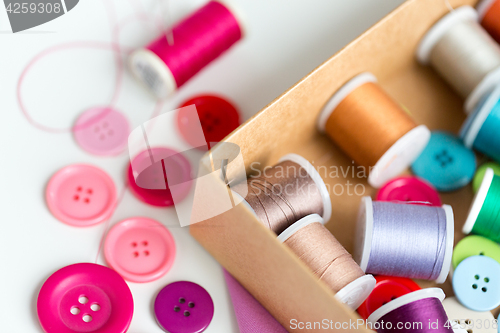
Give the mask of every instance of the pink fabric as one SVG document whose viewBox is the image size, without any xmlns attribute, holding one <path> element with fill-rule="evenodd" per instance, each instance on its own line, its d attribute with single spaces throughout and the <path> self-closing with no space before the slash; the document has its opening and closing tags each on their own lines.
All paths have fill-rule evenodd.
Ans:
<svg viewBox="0 0 500 333">
<path fill-rule="evenodd" d="M 232 301 L 238 324 L 240 333 L 287 333 L 285 329 L 258 301 L 225 270 L 223 271 Z"/>
</svg>

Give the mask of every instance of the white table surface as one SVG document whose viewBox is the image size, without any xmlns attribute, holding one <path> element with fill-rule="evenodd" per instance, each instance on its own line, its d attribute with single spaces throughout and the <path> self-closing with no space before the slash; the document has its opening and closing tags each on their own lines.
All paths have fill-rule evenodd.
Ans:
<svg viewBox="0 0 500 333">
<path fill-rule="evenodd" d="M 57 269 L 77 262 L 94 262 L 104 225 L 80 229 L 64 225 L 51 215 L 44 202 L 45 186 L 51 175 L 65 165 L 81 162 L 93 164 L 107 171 L 115 181 L 119 190 L 123 187 L 124 171 L 128 158 L 127 153 L 112 158 L 91 156 L 77 146 L 70 133 L 58 134 L 44 132 L 31 126 L 20 111 L 16 96 L 16 86 L 21 72 L 34 56 L 51 46 L 80 40 L 110 42 L 111 35 L 103 0 L 82 0 L 74 9 L 58 19 L 25 32 L 12 35 L 3 6 L 0 12 L 0 94 L 2 178 L 0 190 L 0 332 L 40 332 L 36 311 L 36 298 L 43 281 Z M 197 93 L 218 93 L 230 97 L 240 108 L 243 118 L 247 119 L 402 2 L 398 0 L 233 0 L 245 15 L 248 33 L 245 40 L 190 81 L 172 98 L 165 103 L 163 111 L 174 110 L 181 101 Z M 83 48 L 74 48 L 49 55 L 34 66 L 26 78 L 22 91 L 26 105 L 34 119 L 43 124 L 56 127 L 69 127 L 80 113 L 88 107 L 108 104 L 114 85 L 115 65 L 111 51 Z M 153 208 L 141 203 L 128 192 L 110 221 L 112 225 L 127 217 L 140 215 L 154 218 L 169 226 L 177 245 L 178 252 L 172 270 L 159 280 L 144 284 L 129 283 L 134 298 L 135 312 L 129 333 L 153 333 L 162 331 L 155 322 L 152 306 L 155 294 L 168 283 L 179 280 L 189 280 L 200 284 L 210 292 L 215 304 L 215 316 L 206 333 L 239 332 L 220 266 L 188 233 L 188 229 L 178 227 L 174 210 Z M 154 101 L 126 72 L 116 107 L 126 114 L 134 128 L 147 120 L 153 109 Z M 135 47 L 143 45 L 154 37 L 154 31 L 142 22 L 131 18 L 120 32 L 120 44 Z M 108 0 L 114 4 L 118 21 L 131 16 L 138 7 L 149 13 L 158 12 L 158 0 Z M 168 5 L 171 24 L 205 2 L 201 0 L 171 0 Z M 102 254 L 98 262 L 104 264 Z"/>
</svg>

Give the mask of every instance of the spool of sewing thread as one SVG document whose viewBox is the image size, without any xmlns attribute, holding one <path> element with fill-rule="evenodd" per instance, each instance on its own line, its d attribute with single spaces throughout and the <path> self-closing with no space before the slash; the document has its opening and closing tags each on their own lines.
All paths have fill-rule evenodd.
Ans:
<svg viewBox="0 0 500 333">
<path fill-rule="evenodd" d="M 479 16 L 480 22 L 483 27 L 496 41 L 500 43 L 500 1 L 496 0 L 484 0 L 478 3 L 477 9 Z"/>
<path fill-rule="evenodd" d="M 462 127 L 460 134 L 465 146 L 469 148 L 473 148 L 500 162 L 500 134 L 499 130 L 500 126 L 500 85 L 498 85 L 491 94 L 486 97 L 478 106 L 473 113 L 470 114 Z"/>
<path fill-rule="evenodd" d="M 356 254 L 355 258 L 362 270 L 368 273 L 419 279 L 433 280 L 437 283 L 444 283 L 449 273 L 452 258 L 454 235 L 454 221 L 452 208 L 446 204 L 440 207 L 384 202 L 373 202 L 370 197 L 364 197 L 361 204 L 358 219 L 356 243 Z"/>
<path fill-rule="evenodd" d="M 454 332 L 448 322 L 448 318 L 442 303 L 445 297 L 444 292 L 439 288 L 429 288 L 416 291 L 402 296 L 392 301 L 381 307 L 371 314 L 367 321 L 367 327 L 375 330 L 379 333 L 391 333 L 393 332 L 402 333 L 406 332 L 411 333 L 452 333 Z"/>
<path fill-rule="evenodd" d="M 365 168 L 366 172 L 370 171 L 368 182 L 375 187 L 379 187 L 405 170 L 418 156 L 429 142 L 430 132 L 427 127 L 423 125 L 417 126 L 410 116 L 376 84 L 376 78 L 370 73 L 362 73 L 352 79 L 336 92 L 326 104 L 320 114 L 317 125 L 319 130 L 326 133 L 339 147 L 359 165 Z"/>
<path fill-rule="evenodd" d="M 467 234 L 472 233 L 480 235 L 490 239 L 496 242 L 500 242 L 500 176 L 495 175 L 493 170 L 488 167 L 480 187 L 476 194 L 472 204 L 466 221 L 463 227 L 463 233 Z"/>
<path fill-rule="evenodd" d="M 376 284 L 375 278 L 371 275 L 365 275 L 361 269 L 348 252 L 328 230 L 323 224 L 323 220 L 318 214 L 313 214 L 305 217 L 295 223 L 278 236 L 278 239 L 289 247 L 314 273 L 317 277 L 328 285 L 336 294 L 337 299 L 354 309 L 356 309 L 369 296 Z"/>
<path fill-rule="evenodd" d="M 151 90 L 157 98 L 161 99 L 166 97 L 179 88 L 198 72 L 226 51 L 243 37 L 243 27 L 240 19 L 235 15 L 236 11 L 225 2 L 219 1 L 211 1 L 176 25 L 145 48 L 134 51 L 129 58 L 129 66 L 133 74 Z"/>
<path fill-rule="evenodd" d="M 325 184 L 318 172 L 305 158 L 296 154 L 290 154 L 282 157 L 277 164 L 270 168 L 266 168 L 259 177 L 250 177 L 246 184 L 242 184 L 232 187 L 233 194 L 243 193 L 238 187 L 243 186 L 248 186 L 248 193 L 245 198 L 241 200 L 255 215 L 263 224 L 278 235 L 298 220 L 310 214 L 318 214 L 322 216 L 324 221 L 328 221 L 331 216 L 332 208 L 329 193 Z"/>
<path fill-rule="evenodd" d="M 471 7 L 463 6 L 449 13 L 431 28 L 422 40 L 417 50 L 417 58 L 423 64 L 430 64 L 465 100 L 465 109 L 468 113 L 473 109 L 484 95 L 492 91 L 494 87 L 500 80 L 500 47 L 484 29 L 479 25 L 477 12 Z"/>
</svg>

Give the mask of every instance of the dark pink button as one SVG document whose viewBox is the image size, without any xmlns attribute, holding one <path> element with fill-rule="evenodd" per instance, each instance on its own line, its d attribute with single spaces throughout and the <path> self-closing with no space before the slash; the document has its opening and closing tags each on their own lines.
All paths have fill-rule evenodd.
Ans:
<svg viewBox="0 0 500 333">
<path fill-rule="evenodd" d="M 109 231 L 105 241 L 104 252 L 107 263 L 124 278 L 129 281 L 136 282 L 149 282 L 158 279 L 167 273 L 171 268 L 175 258 L 176 249 L 174 239 L 168 229 L 158 222 L 148 218 L 136 217 L 127 219 L 117 224 Z"/>
<path fill-rule="evenodd" d="M 133 314 L 133 300 L 131 292 L 122 277 L 114 271 L 104 266 L 87 263 L 81 263 L 64 267 L 53 274 L 44 283 L 38 295 L 37 306 L 38 317 L 43 330 L 48 333 L 68 333 L 81 332 L 104 333 L 122 333 L 126 332 L 131 322 Z"/>
<path fill-rule="evenodd" d="M 75 139 L 80 146 L 88 152 L 97 155 L 116 155 L 124 151 L 127 145 L 130 129 L 128 121 L 122 113 L 111 108 L 101 107 L 95 107 L 83 112 L 78 119 L 73 129 Z"/>
<path fill-rule="evenodd" d="M 403 177 L 395 178 L 384 185 L 377 193 L 376 200 L 381 201 L 394 201 L 407 202 L 416 204 L 438 206 L 442 205 L 438 192 L 429 184 L 418 178 L 413 176 L 405 176 Z"/>
<path fill-rule="evenodd" d="M 166 148 L 154 148 L 142 152 L 133 159 L 128 169 L 128 179 L 132 193 L 139 199 L 144 202 L 153 206 L 166 207 L 171 206 L 175 203 L 168 183 L 176 184 L 175 193 L 176 200 L 181 200 L 189 193 L 191 185 L 191 167 L 189 161 L 180 153 L 172 149 Z"/>
<path fill-rule="evenodd" d="M 156 298 L 154 306 L 155 315 L 158 323 L 163 330 L 170 333 L 196 333 L 203 332 L 209 325 L 213 317 L 214 311 L 214 305 L 211 297 L 207 291 L 197 284 L 186 281 L 179 281 L 168 285 L 161 290 Z"/>
<path fill-rule="evenodd" d="M 46 200 L 49 209 L 56 218 L 69 225 L 81 227 L 88 226 L 103 222 L 111 216 L 115 208 L 117 195 L 115 186 L 112 179 L 102 170 L 93 166 L 81 164 L 76 164 L 65 167 L 57 172 L 50 180 L 47 186 L 46 193 Z"/>
</svg>

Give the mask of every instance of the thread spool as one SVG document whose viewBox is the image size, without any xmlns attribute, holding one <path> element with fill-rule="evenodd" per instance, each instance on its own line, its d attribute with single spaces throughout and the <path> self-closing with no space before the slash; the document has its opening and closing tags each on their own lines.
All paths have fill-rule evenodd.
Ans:
<svg viewBox="0 0 500 333">
<path fill-rule="evenodd" d="M 478 14 L 471 6 L 463 6 L 453 11 L 445 16 L 429 30 L 420 43 L 417 50 L 417 58 L 421 64 L 429 64 L 453 87 L 455 91 L 465 99 L 465 109 L 468 114 L 477 104 L 484 95 L 492 91 L 494 87 L 500 80 L 500 47 L 478 23 Z"/>
<path fill-rule="evenodd" d="M 496 242 L 500 242 L 500 177 L 494 174 L 494 171 L 489 167 L 486 172 L 480 187 L 476 194 L 468 214 L 468 216 L 462 230 L 464 234 L 474 233 L 488 238 Z"/>
<path fill-rule="evenodd" d="M 473 148 L 481 152 L 498 161 L 500 161 L 500 134 L 498 130 L 500 127 L 500 85 L 498 85 L 491 94 L 486 97 L 478 106 L 473 113 L 470 114 L 462 127 L 460 134 L 465 146 L 469 148 Z"/>
<path fill-rule="evenodd" d="M 452 208 L 446 204 L 441 207 L 427 206 L 386 202 L 373 202 L 370 197 L 364 197 L 360 206 L 356 238 L 356 251 L 355 258 L 364 272 L 376 274 L 428 280 L 433 280 L 437 283 L 444 283 L 449 273 L 452 258 L 454 235 L 454 221 Z"/>
<path fill-rule="evenodd" d="M 317 277 L 328 285 L 336 294 L 337 299 L 354 309 L 358 308 L 370 294 L 375 286 L 376 282 L 375 278 L 371 275 L 365 275 L 347 251 L 329 231 L 324 227 L 322 218 L 317 214 L 313 214 L 305 217 L 293 224 L 277 237 L 279 240 L 286 245 L 312 270 Z"/>
<path fill-rule="evenodd" d="M 367 321 L 368 328 L 376 329 L 378 333 L 388 333 L 395 332 L 402 333 L 406 332 L 410 333 L 452 333 L 454 332 L 450 325 L 444 325 L 449 321 L 442 303 L 445 297 L 444 292 L 439 288 L 429 288 L 416 291 L 402 296 L 390 302 L 378 309 L 370 315 Z M 438 324 L 432 327 L 433 322 Z"/>
<path fill-rule="evenodd" d="M 129 59 L 129 68 L 138 80 L 144 83 L 155 96 L 160 99 L 166 98 L 202 69 L 222 54 L 243 37 L 243 26 L 236 10 L 225 2 L 219 1 L 210 1 L 204 6 L 177 24 L 168 32 L 158 38 L 146 47 L 133 52 Z"/>
<path fill-rule="evenodd" d="M 282 157 L 277 164 L 270 168 L 264 170 L 261 177 L 250 177 L 247 182 L 248 193 L 245 199 L 240 196 L 241 201 L 246 205 L 263 224 L 278 235 L 298 220 L 308 215 L 316 213 L 322 216 L 324 221 L 328 221 L 331 217 L 332 209 L 329 193 L 324 182 L 319 174 L 311 164 L 304 158 L 296 154 L 289 154 Z M 233 194 L 244 193 L 237 188 L 243 185 L 237 185 L 232 188 Z"/>
<path fill-rule="evenodd" d="M 323 108 L 318 119 L 317 126 L 320 131 L 325 133 L 349 156 L 359 165 L 370 171 L 368 181 L 373 187 L 379 187 L 405 170 L 418 156 L 428 143 L 430 136 L 430 130 L 424 125 L 417 126 L 410 116 L 377 85 L 375 76 L 370 73 L 362 73 L 349 81 L 333 95 Z"/>
<path fill-rule="evenodd" d="M 483 0 L 478 4 L 477 9 L 479 16 L 480 22 L 483 27 L 496 41 L 500 43 L 500 19 L 499 21 L 500 13 L 500 1 L 494 0 Z"/>
</svg>

